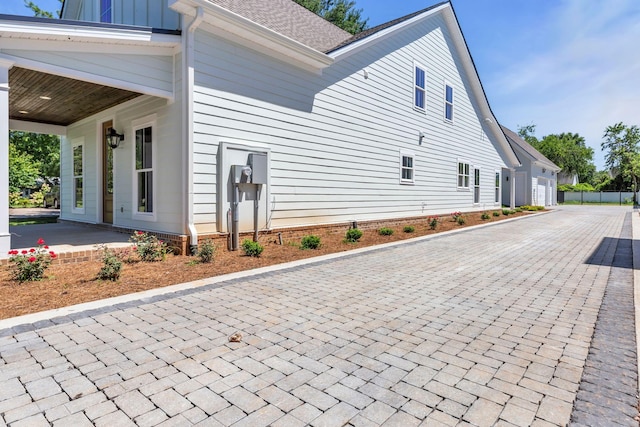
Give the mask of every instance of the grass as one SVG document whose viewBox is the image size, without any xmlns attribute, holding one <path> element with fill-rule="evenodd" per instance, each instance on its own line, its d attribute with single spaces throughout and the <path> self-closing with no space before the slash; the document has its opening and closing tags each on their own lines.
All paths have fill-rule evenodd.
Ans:
<svg viewBox="0 0 640 427">
<path fill-rule="evenodd" d="M 47 216 L 45 217 L 38 217 L 20 218 L 10 219 L 9 224 L 11 226 L 30 225 L 43 224 L 56 223 L 58 218 L 55 216 Z"/>
</svg>

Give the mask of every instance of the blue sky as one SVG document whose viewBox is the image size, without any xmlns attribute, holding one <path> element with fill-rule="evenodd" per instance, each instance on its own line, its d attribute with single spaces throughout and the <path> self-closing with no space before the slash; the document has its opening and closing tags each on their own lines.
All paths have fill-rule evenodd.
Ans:
<svg viewBox="0 0 640 427">
<path fill-rule="evenodd" d="M 621 121 L 629 125 L 640 125 L 640 57 L 637 53 L 640 42 L 640 0 L 486 0 L 451 0 L 494 113 L 501 123 L 514 130 L 521 125 L 536 124 L 538 137 L 553 133 L 569 132 L 581 134 L 595 151 L 595 161 L 598 169 L 604 168 L 604 156 L 599 147 L 606 127 Z M 438 0 L 356 0 L 357 7 L 363 9 L 363 16 L 369 17 L 369 25 L 373 26 L 433 5 Z M 0 0 L 0 13 L 30 15 L 22 0 Z M 59 0 L 34 0 L 43 9 L 52 11 L 59 10 Z"/>
</svg>

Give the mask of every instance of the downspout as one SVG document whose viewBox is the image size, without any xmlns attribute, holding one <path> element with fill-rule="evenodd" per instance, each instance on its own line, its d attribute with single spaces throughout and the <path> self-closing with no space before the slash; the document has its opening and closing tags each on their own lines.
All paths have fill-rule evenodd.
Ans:
<svg viewBox="0 0 640 427">
<path fill-rule="evenodd" d="M 515 177 L 516 169 L 514 168 L 510 168 L 511 181 L 510 186 L 510 195 L 511 193 L 510 202 L 510 208 L 511 210 L 515 209 L 515 199 L 516 195 L 515 193 L 516 189 L 515 182 Z"/>
<path fill-rule="evenodd" d="M 190 242 L 189 252 L 193 255 L 197 249 L 198 235 L 194 222 L 194 215 L 193 196 L 194 192 L 193 165 L 194 141 L 194 97 L 193 93 L 194 89 L 194 44 L 195 32 L 205 16 L 202 7 L 197 7 L 195 16 L 184 32 L 182 40 L 182 99 L 185 104 L 182 109 L 182 127 L 184 134 L 183 154 L 184 164 L 185 199 L 183 210 Z M 183 25 L 187 22 L 183 14 Z"/>
</svg>

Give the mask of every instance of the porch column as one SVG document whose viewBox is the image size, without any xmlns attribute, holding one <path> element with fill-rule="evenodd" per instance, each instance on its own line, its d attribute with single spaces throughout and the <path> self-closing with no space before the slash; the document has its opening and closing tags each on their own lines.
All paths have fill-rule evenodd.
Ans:
<svg viewBox="0 0 640 427">
<path fill-rule="evenodd" d="M 511 179 L 510 182 L 510 209 L 515 209 L 516 188 L 515 181 L 515 176 L 516 170 L 512 168 L 508 170 L 510 170 Z"/>
<path fill-rule="evenodd" d="M 9 70 L 12 66 L 10 62 L 0 61 L 0 258 L 6 258 L 11 247 L 11 237 L 9 231 L 9 185 L 8 181 L 9 175 Z"/>
</svg>

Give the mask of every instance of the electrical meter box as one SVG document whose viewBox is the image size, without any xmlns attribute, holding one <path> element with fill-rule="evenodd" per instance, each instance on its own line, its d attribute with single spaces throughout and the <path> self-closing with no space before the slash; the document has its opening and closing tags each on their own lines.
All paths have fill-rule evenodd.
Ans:
<svg viewBox="0 0 640 427">
<path fill-rule="evenodd" d="M 233 182 L 237 184 L 251 183 L 252 169 L 249 165 L 232 165 L 232 172 Z"/>
<path fill-rule="evenodd" d="M 252 170 L 250 183 L 254 184 L 267 184 L 268 172 L 268 168 L 267 153 L 250 153 L 248 159 L 248 163 Z"/>
</svg>

